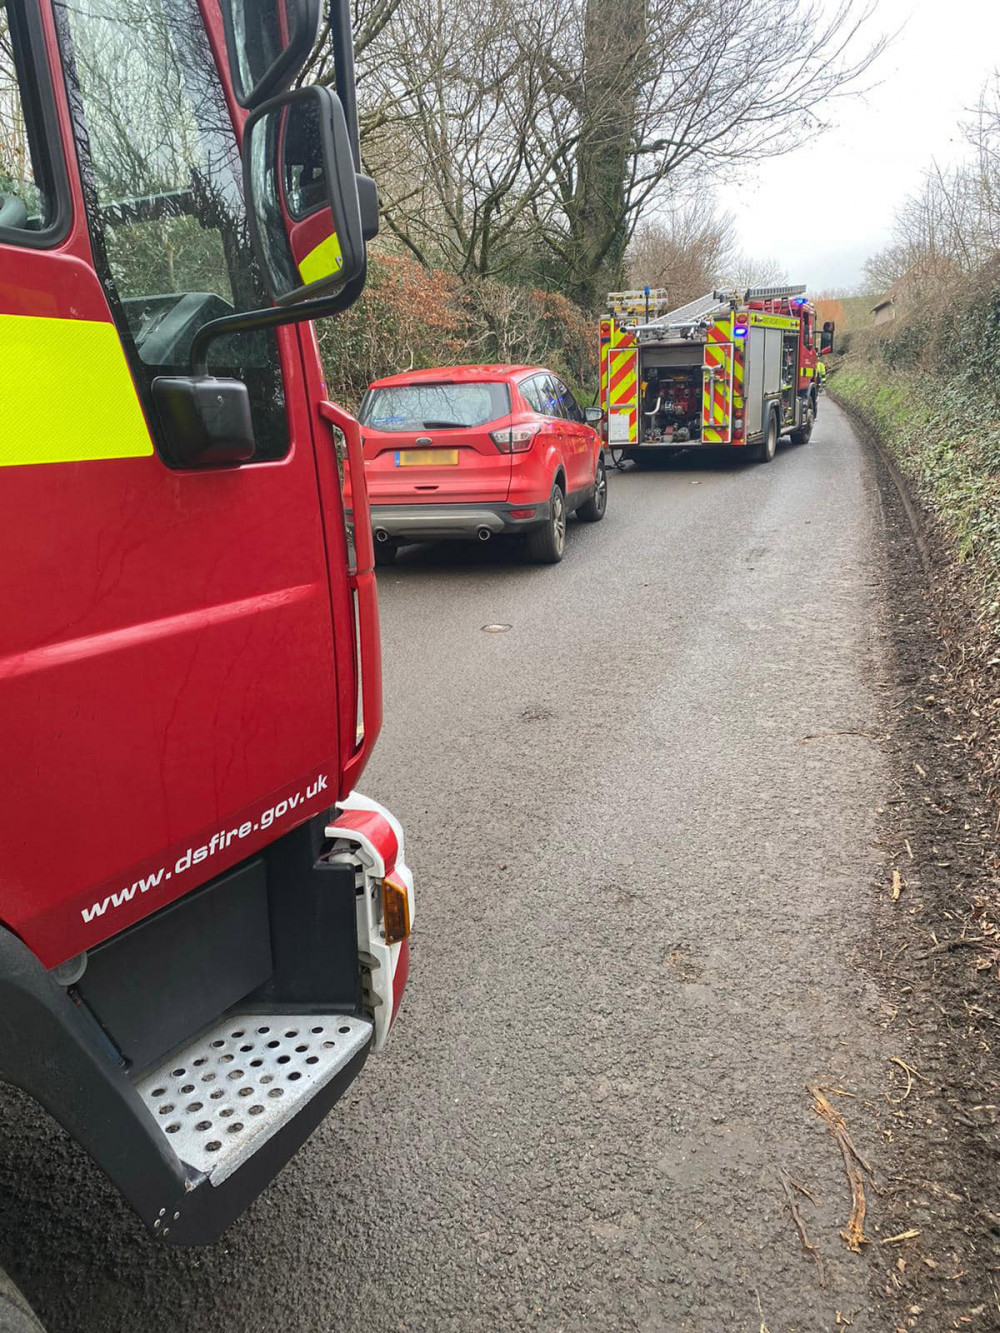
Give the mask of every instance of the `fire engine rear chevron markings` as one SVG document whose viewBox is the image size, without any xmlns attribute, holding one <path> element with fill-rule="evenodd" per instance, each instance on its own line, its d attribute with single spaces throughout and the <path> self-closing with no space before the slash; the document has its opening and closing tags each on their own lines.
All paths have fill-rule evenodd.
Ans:
<svg viewBox="0 0 1000 1333">
<path fill-rule="evenodd" d="M 611 325 L 606 321 L 602 321 L 600 327 L 599 352 L 600 378 L 600 402 L 602 406 L 608 403 L 608 370 L 609 348 L 611 333 Z"/>
<path fill-rule="evenodd" d="M 616 391 L 624 384 L 635 379 L 635 356 L 633 352 L 611 354 L 611 386 L 612 395 L 616 397 Z"/>
<path fill-rule="evenodd" d="M 638 437 L 638 352 L 635 347 L 623 349 L 613 349 L 608 352 L 609 373 L 608 396 L 610 415 L 615 418 L 614 431 L 611 436 L 612 442 L 633 443 Z"/>
<path fill-rule="evenodd" d="M 728 328 L 720 324 L 709 327 L 704 351 L 703 416 L 703 428 L 702 437 L 706 443 L 725 443 L 730 439 L 730 409 L 733 359 L 732 346 L 728 341 Z"/>
</svg>

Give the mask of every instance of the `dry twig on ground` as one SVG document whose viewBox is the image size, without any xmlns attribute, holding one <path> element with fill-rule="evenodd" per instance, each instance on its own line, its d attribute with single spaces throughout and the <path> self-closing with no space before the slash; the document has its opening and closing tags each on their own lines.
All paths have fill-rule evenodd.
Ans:
<svg viewBox="0 0 1000 1333">
<path fill-rule="evenodd" d="M 820 1287 L 825 1287 L 825 1273 L 822 1257 L 817 1246 L 810 1240 L 793 1194 L 793 1188 L 816 1205 L 812 1195 L 803 1185 L 791 1178 L 787 1171 L 781 1170 L 779 1176 L 787 1201 L 790 1214 L 798 1232 L 803 1250 L 813 1258 L 817 1267 Z"/>
<path fill-rule="evenodd" d="M 859 1154 L 852 1141 L 843 1118 L 830 1103 L 825 1093 L 832 1090 L 810 1085 L 806 1088 L 813 1098 L 815 1111 L 826 1123 L 831 1134 L 841 1149 L 851 1193 L 851 1210 L 845 1229 L 840 1233 L 851 1252 L 860 1253 L 863 1245 L 868 1243 L 864 1233 L 864 1223 L 866 1212 L 864 1177 L 868 1176 L 870 1183 L 875 1187 L 874 1171 Z"/>
</svg>

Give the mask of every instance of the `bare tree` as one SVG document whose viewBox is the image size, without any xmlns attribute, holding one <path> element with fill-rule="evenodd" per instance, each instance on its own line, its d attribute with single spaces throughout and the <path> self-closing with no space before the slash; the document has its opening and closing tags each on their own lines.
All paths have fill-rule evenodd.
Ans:
<svg viewBox="0 0 1000 1333">
<path fill-rule="evenodd" d="M 1000 247 L 1000 74 L 995 73 L 984 88 L 963 129 L 972 153 L 970 159 L 945 169 L 933 161 L 919 190 L 903 201 L 895 215 L 892 240 L 889 245 L 868 260 L 865 271 L 870 290 L 881 293 L 891 290 L 899 300 L 916 300 L 954 282 L 958 277 L 975 273 L 994 258 Z"/>
<path fill-rule="evenodd" d="M 38 202 L 38 193 L 34 186 L 26 128 L 13 56 L 13 49 L 6 6 L 0 2 L 0 192 L 15 194 L 27 205 L 36 206 Z"/>
<path fill-rule="evenodd" d="M 741 292 L 751 287 L 789 284 L 789 276 L 775 257 L 756 257 L 741 253 L 737 253 L 728 261 L 723 277 L 725 286 Z"/>
<path fill-rule="evenodd" d="M 379 39 L 400 8 L 404 0 L 352 0 L 352 23 L 356 72 L 361 82 L 370 68 L 368 48 Z M 315 47 L 296 80 L 298 86 L 320 83 L 333 85 L 334 80 L 334 58 L 329 29 L 324 23 Z"/>
<path fill-rule="evenodd" d="M 526 349 L 536 347 L 541 340 L 543 325 L 541 309 L 528 290 L 493 280 L 486 280 L 469 286 L 465 305 L 467 322 L 467 346 L 471 359 L 507 363 L 517 362 L 524 357 Z"/>
<path fill-rule="evenodd" d="M 708 182 L 722 169 L 794 149 L 823 127 L 822 112 L 857 85 L 883 47 L 881 39 L 854 53 L 876 0 L 842 0 L 828 18 L 817 0 L 556 0 L 497 0 L 485 7 L 466 0 L 367 0 L 387 19 L 359 60 L 365 160 L 381 184 L 387 228 L 422 262 L 441 263 L 454 273 L 521 279 L 546 267 L 562 290 L 589 309 L 624 276 L 626 250 L 642 213 L 680 183 Z"/>
<path fill-rule="evenodd" d="M 714 196 L 706 191 L 654 221 L 639 222 L 627 254 L 628 279 L 631 286 L 647 285 L 666 289 L 671 305 L 678 306 L 710 290 L 719 284 L 734 246 L 734 221 L 731 214 L 716 212 Z"/>
<path fill-rule="evenodd" d="M 1000 248 L 1000 70 L 995 70 L 991 78 L 985 85 L 965 129 L 965 136 L 974 153 L 973 173 L 977 206 L 977 249 L 986 258 Z"/>
<path fill-rule="evenodd" d="M 667 183 L 697 174 L 703 182 L 736 164 L 785 153 L 823 129 L 822 110 L 854 89 L 884 47 L 883 39 L 852 55 L 874 9 L 873 0 L 843 0 L 828 18 L 817 3 L 798 0 L 563 0 L 531 35 L 534 49 L 546 52 L 550 114 L 534 122 L 539 146 L 555 138 L 568 147 L 556 161 L 550 188 L 559 206 L 545 238 L 565 267 L 568 291 L 585 307 L 595 307 L 606 282 L 619 278 L 626 246 L 644 209 L 662 195 Z"/>
<path fill-rule="evenodd" d="M 387 228 L 422 263 L 438 263 L 459 276 L 487 276 L 511 270 L 532 242 L 532 209 L 544 185 L 544 165 L 529 161 L 527 151 L 542 78 L 535 64 L 525 60 L 516 30 L 520 0 L 500 0 L 485 10 L 434 0 L 429 4 L 401 5 L 383 39 L 372 48 L 361 86 L 364 101 L 363 152 L 366 164 L 379 182 Z"/>
</svg>

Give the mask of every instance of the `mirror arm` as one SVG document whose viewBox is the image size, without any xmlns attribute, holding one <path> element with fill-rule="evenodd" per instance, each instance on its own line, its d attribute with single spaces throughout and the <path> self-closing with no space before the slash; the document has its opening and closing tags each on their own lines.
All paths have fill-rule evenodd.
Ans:
<svg viewBox="0 0 1000 1333">
<path fill-rule="evenodd" d="M 230 334 L 264 329 L 326 317 L 346 309 L 355 302 L 365 286 L 366 268 L 356 278 L 347 284 L 337 294 L 285 307 L 271 307 L 224 316 L 208 322 L 199 328 L 193 338 L 190 351 L 191 373 L 194 377 L 208 376 L 207 355 L 210 344 L 219 338 Z"/>
<path fill-rule="evenodd" d="M 357 105 L 353 31 L 350 0 L 330 0 L 330 27 L 333 44 L 335 89 L 341 100 L 344 110 L 350 138 L 355 170 L 361 171 L 359 124 Z"/>
</svg>

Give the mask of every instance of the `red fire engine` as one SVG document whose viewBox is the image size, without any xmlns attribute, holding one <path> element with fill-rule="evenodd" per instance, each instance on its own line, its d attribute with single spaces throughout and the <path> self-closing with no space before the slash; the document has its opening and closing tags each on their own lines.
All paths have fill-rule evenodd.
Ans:
<svg viewBox="0 0 1000 1333">
<path fill-rule="evenodd" d="M 609 296 L 610 314 L 600 324 L 601 401 L 607 444 L 622 457 L 640 460 L 649 453 L 684 447 L 715 446 L 742 448 L 757 461 L 769 462 L 774 456 L 778 439 L 785 434 L 797 445 L 809 441 L 817 408 L 815 311 L 801 286 L 751 288 L 742 295 L 716 291 L 671 311 L 663 293 L 644 290 L 614 293 Z"/>
<path fill-rule="evenodd" d="M 379 628 L 361 447 L 356 421 L 329 401 L 312 320 L 349 306 L 365 284 L 365 242 L 377 231 L 377 194 L 360 171 L 348 0 L 335 0 L 331 17 L 338 96 L 325 87 L 291 88 L 319 36 L 320 0 L 6 0 L 0 15 L 0 238 L 0 560 L 6 579 L 0 650 L 0 1079 L 26 1089 L 92 1155 L 156 1236 L 173 1245 L 212 1241 L 284 1165 L 387 1036 L 406 982 L 413 888 L 397 820 L 354 791 L 382 721 Z M 345 470 L 353 482 L 354 514 L 348 527 L 341 483 Z"/>
</svg>

